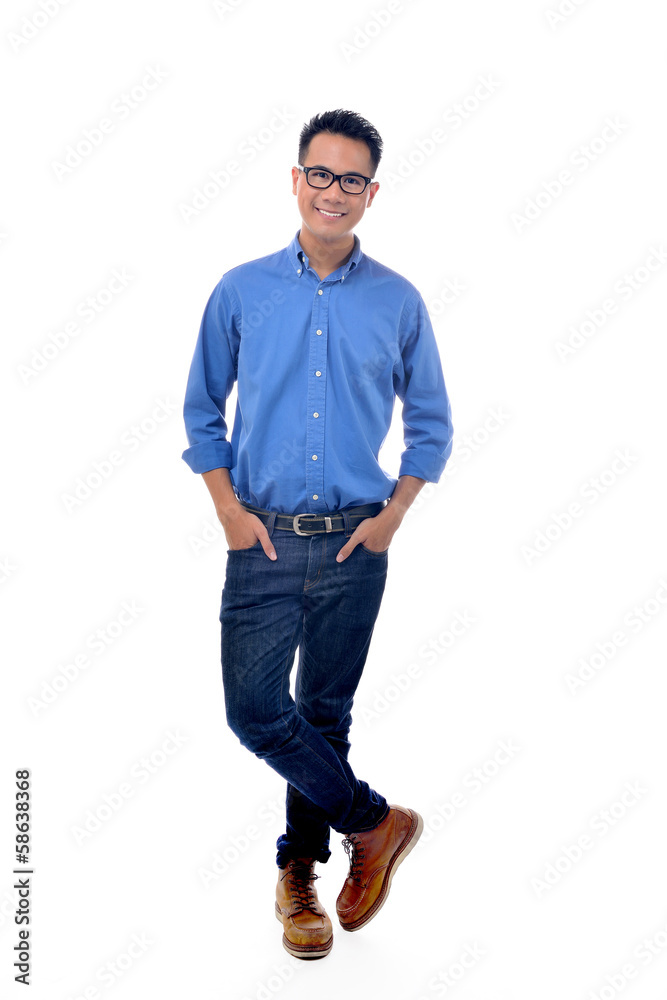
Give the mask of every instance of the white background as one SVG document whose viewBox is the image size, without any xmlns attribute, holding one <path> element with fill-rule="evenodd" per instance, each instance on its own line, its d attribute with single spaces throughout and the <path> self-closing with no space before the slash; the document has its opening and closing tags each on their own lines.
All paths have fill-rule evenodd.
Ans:
<svg viewBox="0 0 667 1000">
<path fill-rule="evenodd" d="M 664 524 L 665 58 L 659 5 L 648 0 L 339 2 L 322 6 L 269 1 L 73 0 L 5 1 L 2 11 L 2 343 L 3 511 L 0 543 L 4 665 L 0 970 L 4 995 L 24 995 L 13 980 L 13 773 L 32 769 L 32 998 L 195 996 L 204 1000 L 455 996 L 459 1000 L 665 999 L 667 995 L 666 809 L 664 680 L 667 567 Z M 440 485 L 425 491 L 392 543 L 387 591 L 356 706 L 351 763 L 391 801 L 418 808 L 427 823 L 423 840 L 399 872 L 383 912 L 359 934 L 337 931 L 332 955 L 320 963 L 289 960 L 273 910 L 275 839 L 282 831 L 283 783 L 225 728 L 217 619 L 227 550 L 204 485 L 179 458 L 186 442 L 180 409 L 201 312 L 224 270 L 287 245 L 300 224 L 290 179 L 300 127 L 316 112 L 338 107 L 355 109 L 376 125 L 385 140 L 379 195 L 358 230 L 364 251 L 413 280 L 431 309 L 453 408 L 456 449 Z M 348 862 L 335 834 L 333 859 L 320 868 L 319 895 L 332 916 Z M 243 168 L 187 222 L 182 207 L 233 158 Z M 112 128 L 65 172 L 56 167 L 106 117 Z M 401 427 L 393 428 L 382 461 L 396 471 Z M 96 482 L 85 499 L 67 504 L 79 479 Z M 121 457 L 106 479 L 92 475 L 113 451 Z M 562 358 L 557 348 L 588 320 L 575 348 Z M 105 294 L 114 270 L 125 273 L 126 286 Z M 89 295 L 101 310 L 90 323 L 81 312 Z M 251 161 L 243 145 L 258 134 L 264 144 Z"/>
</svg>

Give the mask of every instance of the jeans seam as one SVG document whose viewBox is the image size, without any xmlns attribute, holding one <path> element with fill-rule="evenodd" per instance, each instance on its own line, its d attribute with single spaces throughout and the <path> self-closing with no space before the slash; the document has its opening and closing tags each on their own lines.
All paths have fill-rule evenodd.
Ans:
<svg viewBox="0 0 667 1000">
<path fill-rule="evenodd" d="M 321 577 L 324 565 L 325 565 L 326 549 L 326 534 L 324 534 L 323 541 L 322 552 L 316 576 L 311 581 L 307 578 L 304 582 L 303 593 L 305 593 L 313 587 L 317 585 Z M 312 547 L 312 540 L 311 542 L 311 549 Z"/>
</svg>

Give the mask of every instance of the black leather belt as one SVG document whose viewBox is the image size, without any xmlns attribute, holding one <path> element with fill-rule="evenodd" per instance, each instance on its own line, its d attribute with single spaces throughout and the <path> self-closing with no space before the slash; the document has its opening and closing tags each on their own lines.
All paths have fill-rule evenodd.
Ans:
<svg viewBox="0 0 667 1000">
<path fill-rule="evenodd" d="M 272 512 L 254 507 L 244 501 L 240 501 L 244 508 L 258 517 L 266 526 L 269 522 L 270 518 L 275 517 L 274 528 L 282 530 L 290 530 L 301 536 L 308 536 L 312 534 L 344 531 L 346 518 L 351 529 L 355 529 L 364 519 L 376 516 L 384 506 L 384 501 L 345 509 L 345 518 L 342 512 L 332 512 L 328 514 L 303 513 L 292 515 Z"/>
</svg>

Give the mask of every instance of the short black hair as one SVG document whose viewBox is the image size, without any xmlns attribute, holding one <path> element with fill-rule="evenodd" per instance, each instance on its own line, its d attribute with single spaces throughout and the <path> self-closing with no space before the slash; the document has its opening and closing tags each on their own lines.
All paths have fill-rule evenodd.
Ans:
<svg viewBox="0 0 667 1000">
<path fill-rule="evenodd" d="M 342 109 L 332 110 L 314 116 L 303 127 L 300 133 L 298 155 L 300 164 L 304 166 L 304 160 L 307 155 L 310 143 L 314 136 L 323 132 L 342 135 L 349 138 L 363 141 L 367 144 L 370 154 L 373 177 L 376 172 L 382 155 L 383 141 L 376 128 L 358 113 Z"/>
</svg>

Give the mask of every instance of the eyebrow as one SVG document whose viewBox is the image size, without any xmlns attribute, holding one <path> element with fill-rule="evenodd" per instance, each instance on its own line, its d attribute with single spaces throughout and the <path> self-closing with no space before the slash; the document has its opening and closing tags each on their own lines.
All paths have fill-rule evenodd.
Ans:
<svg viewBox="0 0 667 1000">
<path fill-rule="evenodd" d="M 312 169 L 322 169 L 327 171 L 331 173 L 336 173 L 330 167 L 320 164 L 312 165 Z M 343 176 L 347 174 L 353 174 L 357 176 L 365 177 L 366 176 L 358 171 L 347 170 L 343 172 Z"/>
</svg>

